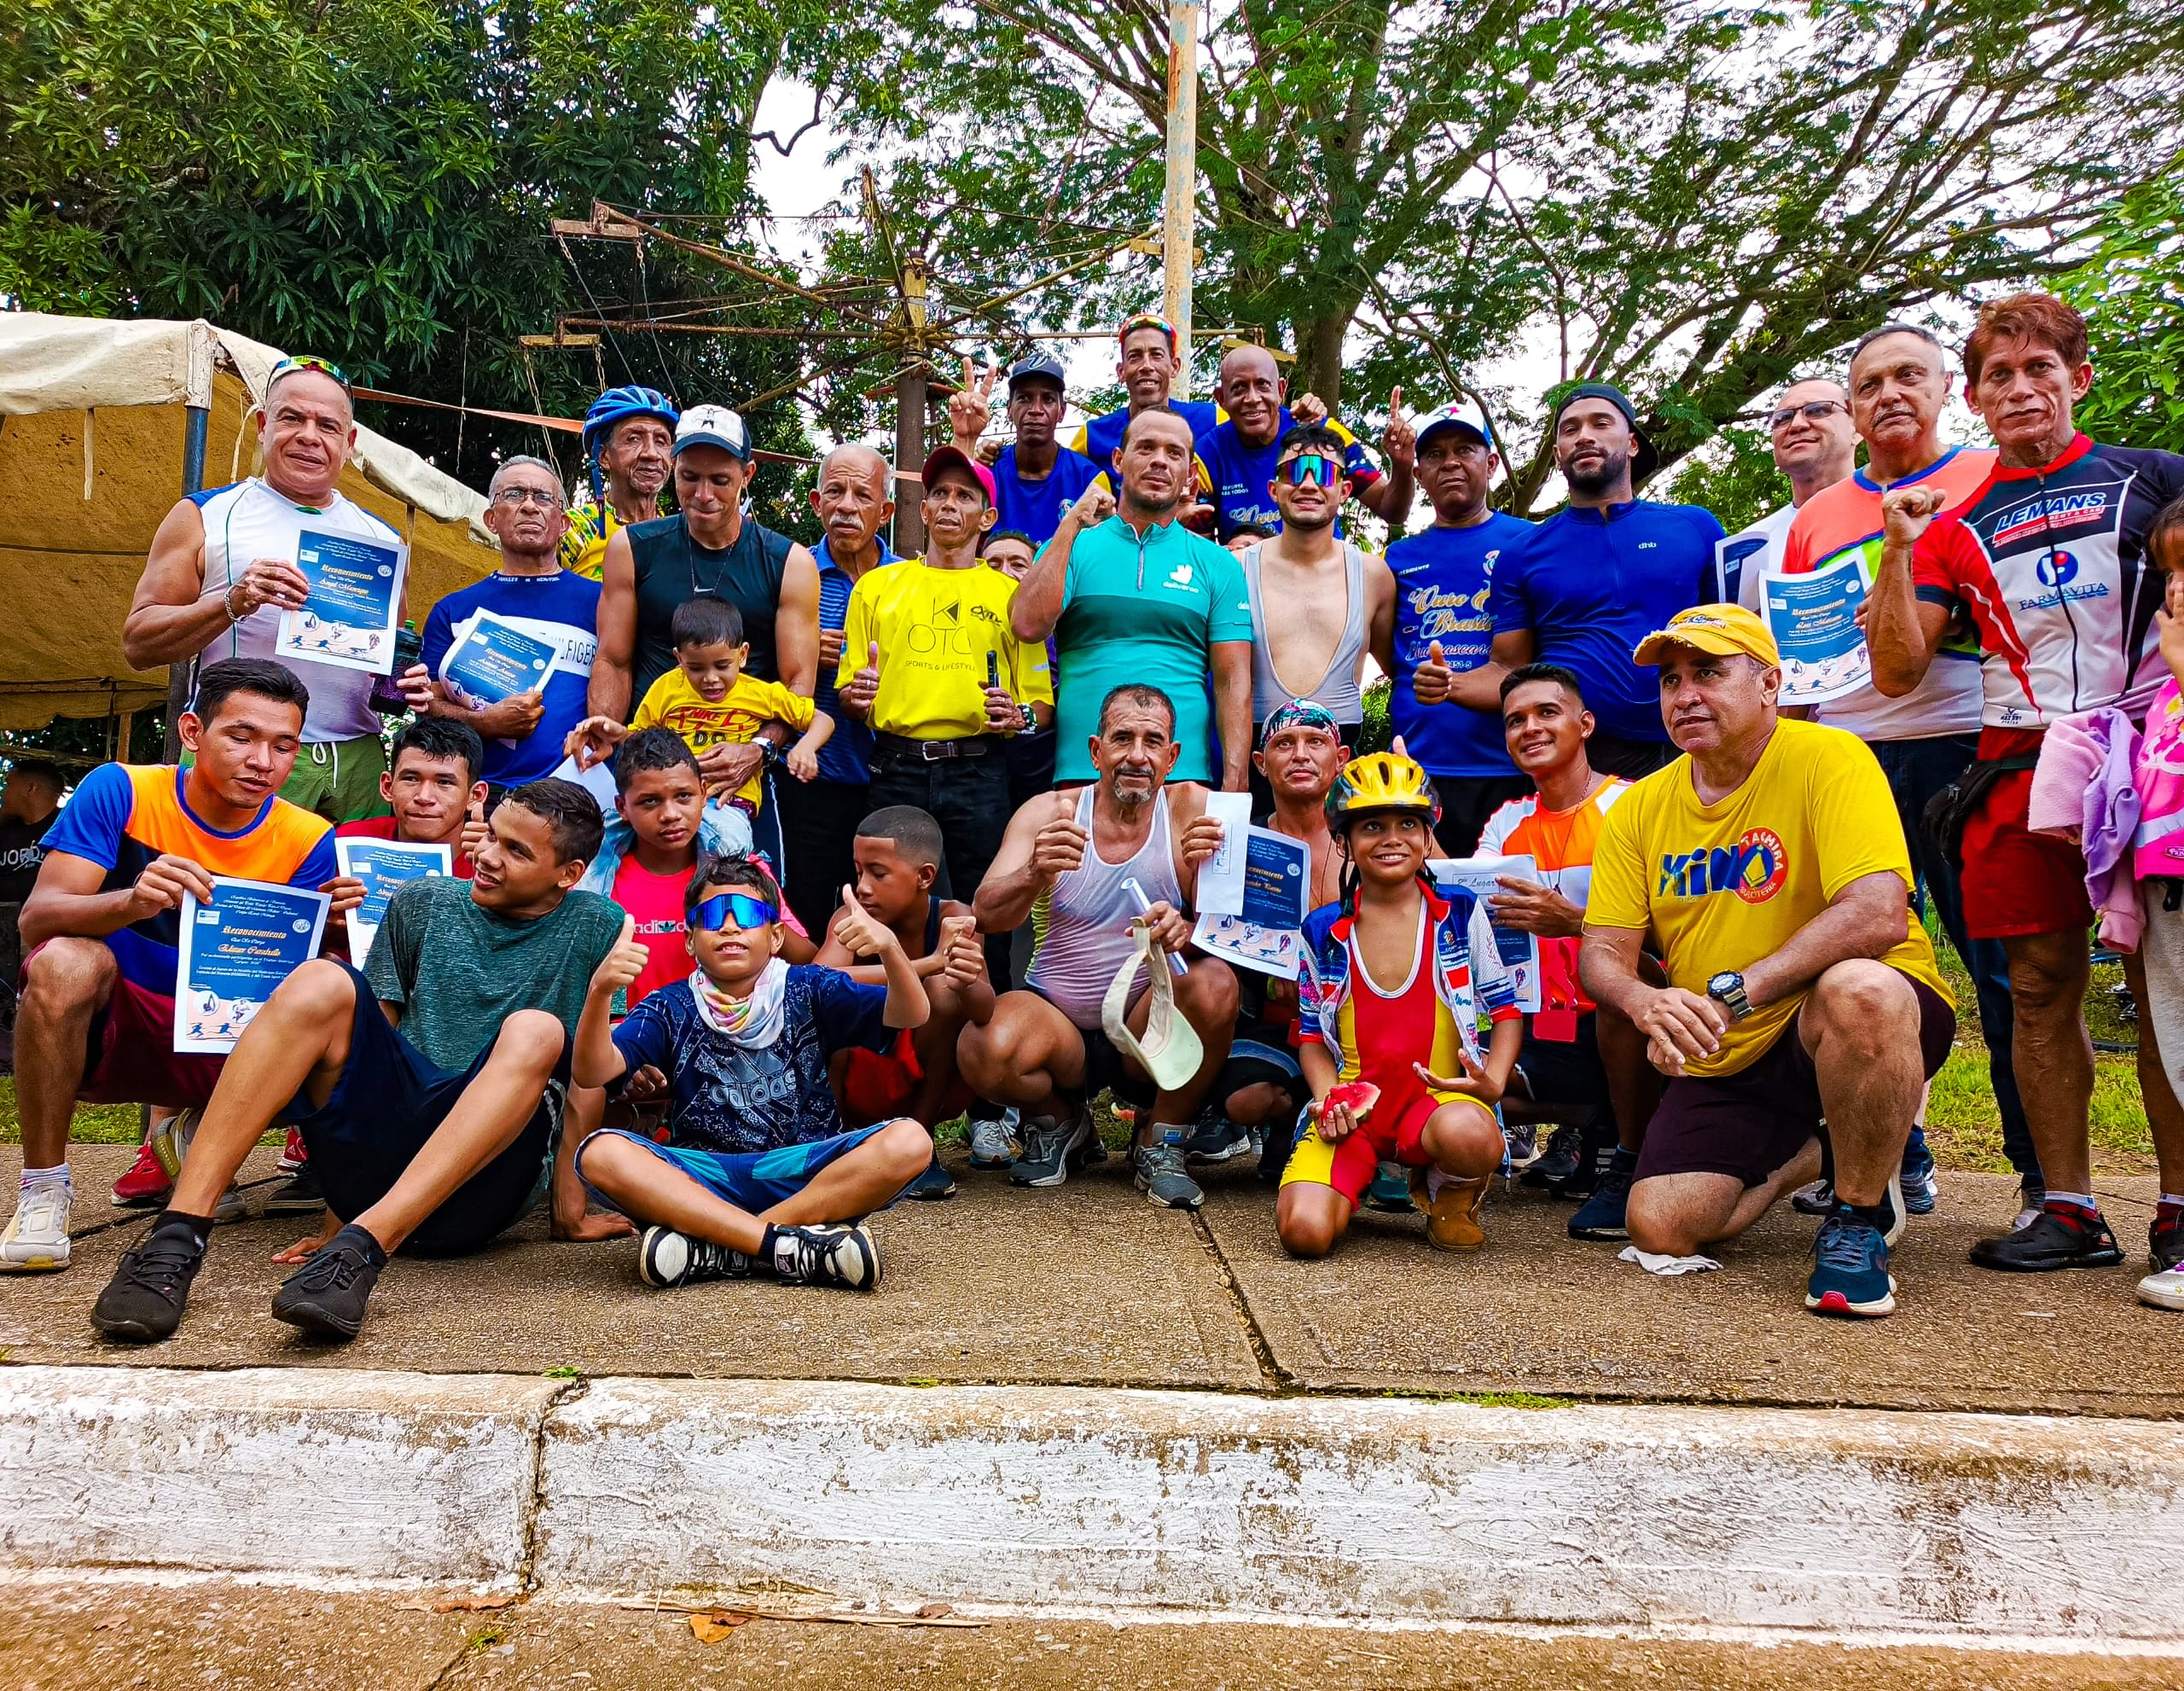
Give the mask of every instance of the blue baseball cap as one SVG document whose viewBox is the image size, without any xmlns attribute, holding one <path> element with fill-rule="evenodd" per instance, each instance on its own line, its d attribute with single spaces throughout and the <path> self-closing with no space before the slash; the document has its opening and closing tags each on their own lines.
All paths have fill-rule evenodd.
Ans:
<svg viewBox="0 0 2184 1691">
<path fill-rule="evenodd" d="M 1054 353 L 1038 347 L 1010 366 L 1008 375 L 1008 386 L 1012 395 L 1019 384 L 1027 380 L 1043 380 L 1051 381 L 1058 388 L 1066 392 L 1066 368 Z"/>
</svg>

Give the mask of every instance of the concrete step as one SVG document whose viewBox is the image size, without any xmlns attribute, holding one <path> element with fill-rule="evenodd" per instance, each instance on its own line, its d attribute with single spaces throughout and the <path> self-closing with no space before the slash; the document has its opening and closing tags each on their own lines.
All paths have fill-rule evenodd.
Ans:
<svg viewBox="0 0 2184 1691">
<path fill-rule="evenodd" d="M 1922 1643 L 1855 1647 L 1804 1642 L 1665 1640 L 1568 1631 L 1536 1636 L 1493 1630 L 1006 1618 L 971 1627 L 819 1624 L 756 1620 L 703 1643 L 682 1614 L 538 1597 L 491 1612 L 439 1611 L 434 1594 L 331 1592 L 214 1581 L 12 1583 L 0 1589 L 9 1623 L 0 1629 L 0 1680 L 42 1691 L 288 1691 L 303 1685 L 330 1691 L 654 1691 L 661 1686 L 717 1687 L 722 1691 L 833 1691 L 882 1685 L 1037 1688 L 1043 1691 L 1363 1691 L 1363 1688 L 1488 1688 L 1501 1691 L 1834 1691 L 1868 1683 L 1896 1691 L 2172 1691 L 2181 1665 L 2174 1657 L 2114 1653 L 2033 1653 Z"/>
<path fill-rule="evenodd" d="M 459 1583 L 514 1592 L 910 1608 L 932 1601 L 1054 1613 L 1627 1629 L 1653 1636 L 1798 1636 L 2184 1647 L 2184 1595 L 2171 1574 L 2184 1532 L 2184 1455 L 2171 1424 L 2126 1419 L 1678 1406 L 1518 1408 L 1417 1399 L 1041 1387 L 909 1387 L 806 1381 L 597 1379 L 279 1368 L 222 1371 L 26 1366 L 0 1368 L 0 1566 L 18 1570 L 198 1570 L 281 1580 Z"/>
</svg>

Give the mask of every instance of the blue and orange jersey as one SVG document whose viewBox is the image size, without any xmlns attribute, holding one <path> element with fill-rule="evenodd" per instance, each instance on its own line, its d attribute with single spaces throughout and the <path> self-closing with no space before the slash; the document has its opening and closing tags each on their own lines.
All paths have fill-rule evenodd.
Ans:
<svg viewBox="0 0 2184 1691">
<path fill-rule="evenodd" d="M 96 863 L 106 871 L 102 892 L 129 887 L 150 863 L 164 854 L 189 858 L 212 875 L 317 889 L 338 875 L 331 823 L 276 796 L 270 798 L 247 827 L 232 833 L 214 829 L 190 811 L 185 794 L 187 771 L 173 766 L 107 764 L 92 770 L 78 787 L 44 839 L 47 855 L 63 853 Z M 110 934 L 107 940 L 125 979 L 148 991 L 171 996 L 178 967 L 179 912 L 168 910 Z"/>
</svg>

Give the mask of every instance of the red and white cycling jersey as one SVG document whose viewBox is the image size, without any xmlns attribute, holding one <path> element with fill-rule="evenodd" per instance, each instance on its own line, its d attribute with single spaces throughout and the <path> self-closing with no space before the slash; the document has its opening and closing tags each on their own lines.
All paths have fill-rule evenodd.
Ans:
<svg viewBox="0 0 2184 1691">
<path fill-rule="evenodd" d="M 2165 674 L 2152 621 L 2164 596 L 2160 576 L 2142 567 L 2143 543 L 2154 514 L 2184 492 L 2184 455 L 2097 445 L 2082 433 L 2053 462 L 2034 468 L 1994 468 L 1981 489 L 1935 520 L 1916 545 L 1913 571 L 1915 593 L 1924 602 L 1967 607 L 1982 638 L 1983 722 L 1990 729 L 2041 729 L 2059 718 L 2116 704 L 2140 717 Z"/>
</svg>

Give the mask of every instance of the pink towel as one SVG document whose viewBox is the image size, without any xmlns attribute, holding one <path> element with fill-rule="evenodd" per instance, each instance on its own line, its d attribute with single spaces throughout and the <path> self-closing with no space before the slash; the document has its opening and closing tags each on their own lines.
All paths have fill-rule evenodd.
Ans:
<svg viewBox="0 0 2184 1691">
<path fill-rule="evenodd" d="M 2086 793 L 2100 774 L 2106 758 L 2106 744 L 2090 731 L 2087 717 L 2063 717 L 2050 724 L 2043 735 L 2029 797 L 2027 827 L 2033 832 L 2056 834 L 2077 844 L 2082 829 Z"/>
</svg>

